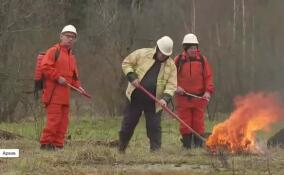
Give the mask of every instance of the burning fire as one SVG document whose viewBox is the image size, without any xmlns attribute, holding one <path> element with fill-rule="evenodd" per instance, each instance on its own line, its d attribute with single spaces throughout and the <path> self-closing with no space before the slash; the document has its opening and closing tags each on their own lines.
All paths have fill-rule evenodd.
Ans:
<svg viewBox="0 0 284 175">
<path fill-rule="evenodd" d="M 259 153 L 262 151 L 256 141 L 256 131 L 269 131 L 270 125 L 278 121 L 283 120 L 284 112 L 284 106 L 276 93 L 252 93 L 245 96 L 237 97 L 235 100 L 235 109 L 227 120 L 217 125 L 213 128 L 213 132 L 208 139 L 206 143 L 207 146 L 210 150 L 215 151 L 220 148 L 228 151 L 232 153 L 246 152 L 247 153 Z"/>
</svg>

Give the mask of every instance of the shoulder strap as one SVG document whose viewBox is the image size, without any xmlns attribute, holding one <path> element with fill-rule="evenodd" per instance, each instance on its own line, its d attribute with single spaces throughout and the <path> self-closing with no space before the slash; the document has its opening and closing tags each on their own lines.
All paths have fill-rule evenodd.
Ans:
<svg viewBox="0 0 284 175">
<path fill-rule="evenodd" d="M 200 61 L 202 65 L 202 70 L 204 74 L 205 65 L 204 56 L 202 55 L 200 55 Z"/>
<path fill-rule="evenodd" d="M 60 55 L 60 49 L 58 47 L 55 52 L 54 59 L 55 57 L 55 63 L 57 61 Z"/>
<path fill-rule="evenodd" d="M 204 56 L 202 55 L 200 55 L 200 60 L 202 67 L 202 74 L 204 86 L 204 93 L 205 91 L 205 87 L 206 83 L 205 78 L 205 63 Z"/>
<path fill-rule="evenodd" d="M 182 68 L 182 64 L 183 65 L 185 61 L 183 60 L 182 59 L 182 55 L 179 55 L 177 61 L 177 66 L 176 64 L 177 68 L 177 69 L 178 74 L 181 70 Z"/>
</svg>

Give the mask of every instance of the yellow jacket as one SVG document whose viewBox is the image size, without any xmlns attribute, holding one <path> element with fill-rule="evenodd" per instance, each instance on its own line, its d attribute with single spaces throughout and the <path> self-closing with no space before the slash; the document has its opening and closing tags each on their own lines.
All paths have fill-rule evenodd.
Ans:
<svg viewBox="0 0 284 175">
<path fill-rule="evenodd" d="M 153 48 L 143 48 L 137 50 L 133 52 L 124 59 L 122 63 L 122 69 L 125 75 L 126 75 L 131 72 L 133 72 L 137 74 L 140 81 L 142 80 L 144 76 L 154 63 L 155 61 L 153 57 L 155 53 L 155 49 Z M 156 92 L 156 96 L 158 99 L 162 98 L 163 94 L 165 93 L 170 95 L 173 96 L 175 91 L 177 87 L 177 72 L 176 67 L 173 60 L 169 57 L 166 61 L 161 64 L 161 67 L 158 75 L 157 82 Z M 130 82 L 126 90 L 126 95 L 129 100 L 131 100 L 131 95 L 135 88 Z M 160 111 L 162 109 L 157 103 L 156 106 L 156 112 Z"/>
</svg>

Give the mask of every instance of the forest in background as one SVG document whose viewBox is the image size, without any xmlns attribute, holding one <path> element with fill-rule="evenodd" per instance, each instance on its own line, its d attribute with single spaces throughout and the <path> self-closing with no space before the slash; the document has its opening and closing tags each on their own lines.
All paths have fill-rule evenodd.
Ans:
<svg viewBox="0 0 284 175">
<path fill-rule="evenodd" d="M 36 105 L 32 94 L 26 93 L 32 91 L 34 83 L 33 77 L 37 54 L 58 42 L 60 30 L 67 24 L 76 25 L 79 35 L 75 48 L 82 85 L 93 95 L 93 100 L 89 101 L 77 95 L 72 98 L 73 114 L 77 115 L 86 114 L 104 116 L 114 116 L 121 115 L 125 100 L 124 92 L 126 87 L 127 81 L 122 73 L 121 62 L 128 54 L 137 49 L 147 47 L 154 47 L 158 38 L 164 35 L 170 36 L 174 41 L 174 55 L 180 54 L 182 48 L 181 43 L 184 35 L 188 33 L 195 33 L 198 37 L 202 54 L 207 56 L 213 68 L 216 91 L 209 105 L 209 111 L 214 118 L 216 112 L 228 112 L 232 110 L 233 100 L 235 96 L 257 91 L 274 91 L 282 95 L 284 91 L 284 83 L 283 79 L 284 61 L 283 56 L 284 26 L 283 11 L 284 1 L 277 0 L 144 0 L 24 0 L 0 0 L 0 121 L 16 121 L 22 118 L 32 115 L 32 107 Z"/>
</svg>

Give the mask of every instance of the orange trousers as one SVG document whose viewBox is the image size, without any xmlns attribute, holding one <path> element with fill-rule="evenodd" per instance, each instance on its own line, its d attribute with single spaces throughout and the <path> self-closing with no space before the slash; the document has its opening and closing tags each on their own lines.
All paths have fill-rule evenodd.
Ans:
<svg viewBox="0 0 284 175">
<path fill-rule="evenodd" d="M 41 135 L 40 142 L 40 144 L 51 144 L 58 147 L 64 147 L 65 135 L 67 131 L 69 120 L 69 105 L 56 104 L 50 103 L 46 108 L 46 110 L 47 118 L 45 127 Z"/>
<path fill-rule="evenodd" d="M 187 97 L 183 96 L 180 96 L 176 98 L 176 110 L 179 117 L 188 125 L 194 130 L 198 133 L 202 135 L 205 131 L 205 124 L 204 117 L 205 109 L 207 105 L 207 101 L 201 99 L 191 98 L 190 101 Z M 189 134 L 192 132 L 186 126 L 181 123 L 180 124 L 180 131 L 181 135 Z"/>
</svg>

